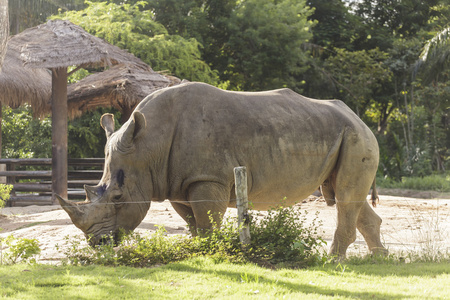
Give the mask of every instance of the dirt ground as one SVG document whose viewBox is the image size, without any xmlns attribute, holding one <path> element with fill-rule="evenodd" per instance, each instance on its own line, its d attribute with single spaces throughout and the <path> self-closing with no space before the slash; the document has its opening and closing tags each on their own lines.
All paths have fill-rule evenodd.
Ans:
<svg viewBox="0 0 450 300">
<path fill-rule="evenodd" d="M 396 191 L 384 192 L 380 191 L 380 202 L 375 210 L 383 220 L 381 231 L 383 241 L 390 252 L 409 251 L 433 251 L 438 250 L 450 252 L 450 196 L 434 193 L 428 194 Z M 59 252 L 54 245 L 66 245 L 66 237 L 83 237 L 82 232 L 74 226 L 69 217 L 58 205 L 53 206 L 35 206 L 4 208 L 0 210 L 0 237 L 5 237 L 12 234 L 17 238 L 33 238 L 38 240 L 42 251 L 38 259 L 41 263 L 57 263 L 64 257 L 63 253 Z M 168 200 L 161 203 L 153 203 L 146 217 L 136 231 L 142 234 L 156 231 L 156 225 L 164 225 L 169 234 L 188 234 L 186 223 L 173 209 Z M 322 199 L 313 196 L 302 201 L 301 208 L 308 211 L 308 221 L 314 219 L 316 210 L 320 213 L 318 219 L 323 223 L 321 227 L 325 241 L 330 244 L 336 225 L 336 207 L 328 207 Z M 357 240 L 349 247 L 349 253 L 359 253 L 364 254 L 368 252 L 365 241 L 358 232 Z M 236 216 L 236 209 L 229 209 L 226 214 Z M 393 194 L 398 195 L 402 194 L 407 196 L 390 196 Z M 260 216 L 263 212 L 253 212 Z M 382 195 L 389 192 L 390 195 Z"/>
</svg>

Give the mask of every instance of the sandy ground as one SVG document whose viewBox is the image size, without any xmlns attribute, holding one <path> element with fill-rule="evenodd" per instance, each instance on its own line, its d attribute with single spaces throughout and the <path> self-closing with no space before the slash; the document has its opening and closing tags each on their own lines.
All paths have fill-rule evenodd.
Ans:
<svg viewBox="0 0 450 300">
<path fill-rule="evenodd" d="M 450 197 L 426 199 L 401 196 L 392 196 L 380 195 L 380 203 L 375 210 L 383 220 L 382 229 L 382 240 L 391 252 L 422 250 L 426 251 L 439 249 L 443 251 L 450 251 Z M 67 214 L 58 206 L 27 206 L 0 209 L 0 237 L 5 237 L 11 234 L 18 238 L 33 238 L 38 240 L 42 251 L 37 260 L 44 263 L 57 263 L 65 256 L 56 249 L 55 245 L 66 245 L 66 237 L 83 237 L 82 232 L 74 226 Z M 156 225 L 164 225 L 169 234 L 188 234 L 186 223 L 173 209 L 168 200 L 161 203 L 153 203 L 146 217 L 136 230 L 140 233 L 148 233 L 156 230 Z M 336 207 L 328 207 L 321 198 L 311 197 L 301 203 L 301 208 L 308 211 L 308 220 L 314 219 L 316 210 L 319 214 L 318 219 L 323 222 L 321 227 L 326 243 L 330 243 L 335 229 L 336 221 Z M 358 232 L 357 240 L 349 247 L 349 253 L 359 253 L 364 254 L 368 252 L 365 241 Z M 226 214 L 236 216 L 236 209 L 229 209 Z M 263 212 L 253 212 L 260 216 Z"/>
</svg>

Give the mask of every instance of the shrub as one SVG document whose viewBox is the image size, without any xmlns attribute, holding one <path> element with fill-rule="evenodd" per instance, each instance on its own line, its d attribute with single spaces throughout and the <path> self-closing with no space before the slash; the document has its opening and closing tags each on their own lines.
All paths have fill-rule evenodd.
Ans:
<svg viewBox="0 0 450 300">
<path fill-rule="evenodd" d="M 300 211 L 300 207 L 294 206 L 290 207 L 282 207 L 275 209 L 269 210 L 267 216 L 258 221 L 254 222 L 250 228 L 251 238 L 251 249 L 249 249 L 248 254 L 252 260 L 261 261 L 272 264 L 284 264 L 294 267 L 301 267 L 313 265 L 323 261 L 324 254 L 323 247 L 325 243 L 318 233 L 318 229 L 322 223 L 318 219 L 318 212 L 309 227 L 305 227 L 308 211 Z"/>
<path fill-rule="evenodd" d="M 156 232 L 147 237 L 143 237 L 136 233 L 125 235 L 119 246 L 115 247 L 113 242 L 93 248 L 87 246 L 83 246 L 79 240 L 66 240 L 66 247 L 62 250 L 68 259 L 68 263 L 76 265 L 98 264 L 103 265 L 122 265 L 140 267 L 145 267 L 157 264 L 164 264 L 202 255 L 210 256 L 219 261 L 246 262 L 255 262 L 263 265 L 297 267 L 302 267 L 316 264 L 323 261 L 322 250 L 323 240 L 317 236 L 317 216 L 309 227 L 305 227 L 306 213 L 302 214 L 297 207 L 281 207 L 268 212 L 267 216 L 251 222 L 252 242 L 244 248 L 239 241 L 239 229 L 234 218 L 226 219 L 220 229 L 214 229 L 209 234 L 192 238 L 178 235 L 168 236 L 164 228 L 159 225 Z"/>
<path fill-rule="evenodd" d="M 40 254 L 41 250 L 38 243 L 37 239 L 16 238 L 12 235 L 11 235 L 3 239 L 0 239 L 0 249 L 3 249 L 1 244 L 5 242 L 7 251 L 3 257 L 3 250 L 1 250 L 0 254 L 1 260 L 0 258 L 1 263 L 14 264 L 20 261 L 25 262 L 36 262 L 35 256 Z"/>
<path fill-rule="evenodd" d="M 10 193 L 13 187 L 14 186 L 10 185 L 0 184 L 0 208 L 3 208 L 6 203 L 6 202 L 10 197 Z"/>
</svg>

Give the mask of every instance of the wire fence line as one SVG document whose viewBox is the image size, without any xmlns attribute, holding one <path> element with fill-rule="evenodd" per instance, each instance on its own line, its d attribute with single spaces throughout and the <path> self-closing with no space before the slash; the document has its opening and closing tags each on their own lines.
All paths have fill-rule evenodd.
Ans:
<svg viewBox="0 0 450 300">
<path fill-rule="evenodd" d="M 171 203 L 187 204 L 188 203 L 216 202 L 234 202 L 239 199 L 229 199 L 225 200 L 215 199 L 183 200 L 174 200 L 166 199 L 161 201 L 157 200 L 143 201 L 136 201 L 114 202 L 103 202 L 99 203 L 94 201 L 95 202 L 83 201 L 75 201 L 71 200 L 70 202 L 79 203 L 83 203 L 95 205 L 108 205 L 131 204 L 146 204 L 154 202 L 161 202 L 168 201 Z M 291 203 L 283 200 L 277 201 L 272 201 L 268 202 L 262 201 L 263 202 L 258 201 L 257 204 L 291 205 L 302 204 L 305 200 L 308 201 L 308 198 Z M 438 203 L 442 200 L 448 200 L 444 199 L 435 198 L 431 199 L 413 198 L 409 198 L 405 197 L 405 201 L 408 202 L 420 201 L 423 202 L 424 200 L 429 201 L 436 202 L 437 205 L 442 206 L 449 206 L 445 203 Z M 399 202 L 399 199 L 383 199 L 378 203 L 380 204 L 391 201 Z M 322 197 L 319 197 L 315 200 L 309 200 L 312 201 L 316 201 L 320 202 L 328 200 L 335 201 L 335 199 L 326 199 Z M 347 203 L 358 202 L 362 202 L 360 201 L 344 201 Z M 249 201 L 250 206 L 251 203 L 256 201 Z M 401 198 L 403 197 L 395 196 Z"/>
</svg>

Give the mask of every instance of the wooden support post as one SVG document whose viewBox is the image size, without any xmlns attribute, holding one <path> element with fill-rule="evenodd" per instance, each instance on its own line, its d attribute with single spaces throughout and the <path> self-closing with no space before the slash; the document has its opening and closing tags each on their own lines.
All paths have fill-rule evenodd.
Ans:
<svg viewBox="0 0 450 300">
<path fill-rule="evenodd" d="M 52 191 L 53 189 L 52 203 L 57 204 L 58 202 L 55 196 L 55 193 L 66 199 L 67 199 L 67 187 L 68 171 L 67 160 L 68 156 L 67 151 L 68 120 L 67 99 L 67 67 L 61 67 L 52 69 Z"/>
<path fill-rule="evenodd" d="M 243 245 L 246 245 L 250 243 L 251 239 L 249 227 L 248 203 L 247 186 L 247 175 L 245 167 L 234 167 L 235 181 L 235 189 L 237 205 L 238 221 L 239 226 L 240 230 L 240 240 Z"/>
</svg>

